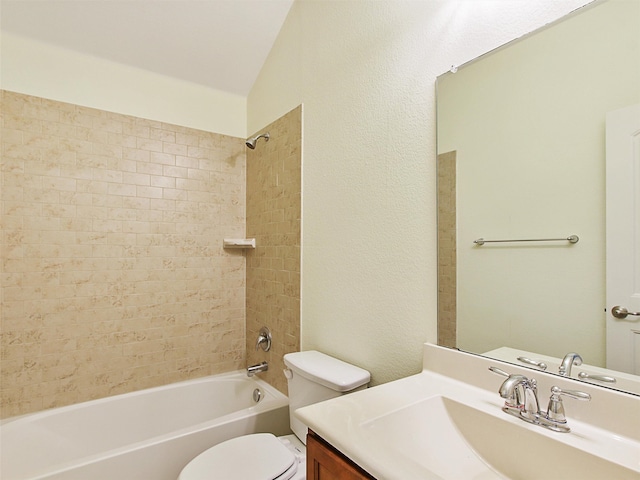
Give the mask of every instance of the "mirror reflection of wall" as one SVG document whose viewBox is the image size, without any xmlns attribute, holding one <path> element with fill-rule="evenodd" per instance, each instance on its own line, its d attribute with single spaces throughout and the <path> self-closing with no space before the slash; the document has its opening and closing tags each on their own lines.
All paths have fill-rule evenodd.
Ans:
<svg viewBox="0 0 640 480">
<path fill-rule="evenodd" d="M 478 354 L 506 346 L 561 358 L 569 351 L 579 351 L 587 364 L 605 366 L 605 114 L 640 101 L 640 1 L 613 0 L 584 8 L 567 19 L 461 67 L 457 73 L 447 73 L 438 79 L 438 153 L 456 151 L 456 220 L 457 252 L 456 347 Z M 545 238 L 566 237 L 573 234 L 580 236 L 579 243 L 558 242 L 473 246 L 476 238 Z"/>
</svg>

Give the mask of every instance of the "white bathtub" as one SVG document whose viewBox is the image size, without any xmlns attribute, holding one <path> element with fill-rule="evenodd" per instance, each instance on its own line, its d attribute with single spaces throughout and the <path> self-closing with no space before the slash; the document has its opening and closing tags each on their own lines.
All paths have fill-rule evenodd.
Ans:
<svg viewBox="0 0 640 480">
<path fill-rule="evenodd" d="M 287 397 L 261 380 L 247 377 L 243 370 L 120 395 L 9 419 L 0 425 L 0 479 L 5 480 L 175 480 L 185 464 L 198 454 L 211 446 L 231 438 L 249 433 L 266 432 L 282 435 L 290 433 Z M 253 391 L 259 388 L 263 397 L 257 404 L 253 399 Z"/>
</svg>

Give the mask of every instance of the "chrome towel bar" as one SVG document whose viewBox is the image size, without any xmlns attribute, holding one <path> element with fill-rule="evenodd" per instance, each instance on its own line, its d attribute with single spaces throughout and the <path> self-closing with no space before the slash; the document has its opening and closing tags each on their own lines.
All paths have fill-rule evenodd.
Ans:
<svg viewBox="0 0 640 480">
<path fill-rule="evenodd" d="M 486 243 L 493 243 L 516 242 L 535 242 L 558 241 L 567 241 L 573 244 L 578 243 L 579 239 L 578 235 L 570 235 L 569 237 L 561 238 L 530 239 L 516 239 L 494 240 L 487 240 L 483 238 L 480 238 L 474 241 L 473 243 L 479 246 L 483 245 Z"/>
</svg>

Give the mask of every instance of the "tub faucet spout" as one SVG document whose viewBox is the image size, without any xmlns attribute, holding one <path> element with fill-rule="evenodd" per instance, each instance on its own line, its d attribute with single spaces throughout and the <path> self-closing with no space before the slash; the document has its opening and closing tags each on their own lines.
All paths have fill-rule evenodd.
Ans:
<svg viewBox="0 0 640 480">
<path fill-rule="evenodd" d="M 247 376 L 251 377 L 257 373 L 263 372 L 268 370 L 268 364 L 265 360 L 259 364 L 253 365 L 248 367 L 247 370 Z"/>
</svg>

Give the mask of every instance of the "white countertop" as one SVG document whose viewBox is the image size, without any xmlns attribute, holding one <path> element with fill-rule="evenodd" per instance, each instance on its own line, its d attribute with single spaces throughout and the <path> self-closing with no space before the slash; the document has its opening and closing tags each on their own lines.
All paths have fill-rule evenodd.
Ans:
<svg viewBox="0 0 640 480">
<path fill-rule="evenodd" d="M 433 397 L 443 396 L 463 404 L 472 403 L 474 408 L 542 435 L 598 456 L 606 455 L 607 459 L 637 472 L 640 479 L 640 431 L 636 431 L 640 421 L 640 398 L 586 385 L 580 390 L 588 390 L 592 395 L 592 402 L 580 402 L 569 399 L 564 403 L 572 430 L 569 434 L 552 432 L 536 425 L 530 425 L 501 411 L 504 401 L 496 392 L 504 379 L 488 371 L 486 365 L 495 365 L 511 373 L 520 373 L 518 367 L 490 360 L 435 346 L 426 345 L 430 352 L 425 355 L 425 367 L 446 365 L 445 369 L 456 369 L 455 361 L 463 362 L 456 367 L 473 380 L 469 383 L 425 368 L 421 373 L 412 376 L 299 409 L 296 414 L 309 427 L 369 473 L 380 480 L 401 480 L 443 478 L 454 478 L 446 467 L 433 468 L 428 454 L 421 455 L 420 438 L 400 448 L 389 440 L 381 439 L 379 426 L 375 432 L 372 427 L 376 420 L 425 401 Z M 596 417 L 604 411 L 615 417 L 620 407 L 633 418 L 615 418 L 607 429 L 584 422 L 590 407 Z M 541 408 L 546 408 L 548 381 L 567 389 L 564 380 L 523 369 L 524 374 L 539 378 L 539 395 Z M 415 422 L 423 422 L 419 430 L 413 425 L 413 436 L 422 429 L 445 428 L 436 419 L 415 418 Z M 483 474 L 482 478 L 505 478 L 493 472 Z M 455 451 L 450 458 L 442 462 L 456 465 Z M 610 395 L 612 411 L 602 402 L 610 400 Z M 617 444 L 615 438 L 622 438 L 627 443 Z M 623 435 L 636 432 L 630 438 Z M 402 429 L 402 424 L 391 428 Z"/>
</svg>

